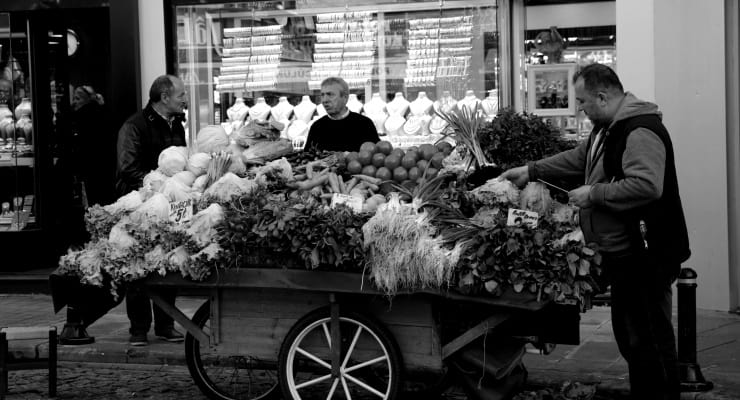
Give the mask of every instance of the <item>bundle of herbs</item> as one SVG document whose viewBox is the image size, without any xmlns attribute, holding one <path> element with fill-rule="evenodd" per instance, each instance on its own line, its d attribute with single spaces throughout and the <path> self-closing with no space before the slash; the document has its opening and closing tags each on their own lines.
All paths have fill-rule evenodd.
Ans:
<svg viewBox="0 0 740 400">
<path fill-rule="evenodd" d="M 557 130 L 537 115 L 525 113 L 518 113 L 509 108 L 501 110 L 491 122 L 482 125 L 478 134 L 481 150 L 485 157 L 503 170 L 523 165 L 530 161 L 534 161 L 575 147 L 577 142 L 564 139 Z"/>
<path fill-rule="evenodd" d="M 468 169 L 474 162 L 477 169 L 490 165 L 481 146 L 479 139 L 479 130 L 485 123 L 485 117 L 480 104 L 478 102 L 475 107 L 455 107 L 448 112 L 444 112 L 435 110 L 435 113 L 447 123 L 448 127 L 444 133 L 442 140 L 448 137 L 454 141 L 458 147 L 463 147 L 470 153 L 471 157 L 468 163 Z"/>
<path fill-rule="evenodd" d="M 224 262 L 227 267 L 244 267 L 249 265 L 254 258 L 250 255 L 257 251 L 291 255 L 301 261 L 306 268 L 311 269 L 328 267 L 338 270 L 362 270 L 364 258 L 361 228 L 370 216 L 363 214 L 356 214 L 343 205 L 332 209 L 324 207 L 318 203 L 307 201 L 308 193 L 300 197 L 290 197 L 262 189 L 237 199 L 226 205 L 224 222 L 218 227 Z"/>
</svg>

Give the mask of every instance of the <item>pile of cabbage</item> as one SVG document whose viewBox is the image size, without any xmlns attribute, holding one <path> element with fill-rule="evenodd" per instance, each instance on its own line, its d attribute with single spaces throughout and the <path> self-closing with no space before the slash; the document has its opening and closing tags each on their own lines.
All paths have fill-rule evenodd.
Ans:
<svg viewBox="0 0 740 400">
<path fill-rule="evenodd" d="M 144 176 L 142 187 L 123 196 L 111 205 L 89 207 L 86 213 L 86 223 L 92 239 L 81 249 L 71 250 L 60 258 L 57 273 L 76 276 L 84 283 L 98 286 L 109 285 L 114 296 L 121 284 L 142 278 L 152 273 L 163 275 L 174 271 L 189 279 L 201 280 L 208 276 L 214 268 L 217 255 L 221 251 L 215 227 L 223 220 L 224 213 L 222 205 L 235 197 L 248 194 L 260 187 L 275 183 L 269 179 L 289 180 L 292 176 L 292 168 L 284 157 L 248 171 L 235 149 L 231 152 L 232 145 L 221 128 L 221 132 L 206 131 L 206 136 L 200 131 L 194 152 L 189 153 L 186 147 L 169 147 L 161 152 L 158 159 L 158 168 Z M 171 204 L 190 200 L 195 206 L 195 213 L 189 221 L 178 224 L 170 221 Z M 214 168 L 215 161 L 220 161 L 220 168 Z"/>
</svg>

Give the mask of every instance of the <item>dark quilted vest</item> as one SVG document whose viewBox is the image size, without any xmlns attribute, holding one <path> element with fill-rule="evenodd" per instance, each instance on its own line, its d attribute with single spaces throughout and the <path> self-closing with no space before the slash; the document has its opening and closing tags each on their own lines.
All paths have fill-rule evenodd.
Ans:
<svg viewBox="0 0 740 400">
<path fill-rule="evenodd" d="M 648 251 L 661 259 L 674 264 L 679 264 L 689 258 L 690 252 L 687 228 L 680 198 L 672 143 L 668 132 L 657 115 L 652 114 L 633 117 L 617 122 L 610 130 L 604 144 L 604 154 L 603 167 L 608 178 L 624 179 L 624 173 L 622 169 L 622 155 L 625 149 L 628 135 L 637 128 L 645 128 L 655 133 L 663 142 L 666 152 L 664 180 L 662 197 L 656 201 L 625 213 L 625 217 L 633 221 L 630 236 L 635 238 L 635 243 L 642 243 L 642 238 L 639 228 L 639 220 L 644 221 L 647 227 L 646 239 L 648 246 Z M 676 277 L 678 270 L 669 272 Z"/>
</svg>

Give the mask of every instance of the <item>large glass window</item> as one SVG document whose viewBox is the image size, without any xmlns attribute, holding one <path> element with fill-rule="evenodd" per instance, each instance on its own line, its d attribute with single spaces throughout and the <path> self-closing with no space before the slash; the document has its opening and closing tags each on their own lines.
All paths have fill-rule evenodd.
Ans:
<svg viewBox="0 0 740 400">
<path fill-rule="evenodd" d="M 432 105 L 434 101 L 497 98 L 499 57 L 496 2 L 488 0 L 450 1 L 379 2 L 371 5 L 357 1 L 298 1 L 294 2 L 270 1 L 176 6 L 177 70 L 189 89 L 190 101 L 188 126 L 190 139 L 205 125 L 226 123 L 227 132 L 246 117 L 286 117 L 289 123 L 302 118 L 309 123 L 323 112 L 319 102 L 319 87 L 322 80 L 330 76 L 340 76 L 349 83 L 351 93 L 349 106 L 368 115 L 378 110 L 376 106 L 395 102 L 408 107 L 384 107 L 386 120 L 371 117 L 382 135 L 430 135 L 429 124 L 405 124 L 414 113 L 408 105 L 418 99 Z M 394 121 L 387 121 L 396 110 L 403 114 Z M 306 130 L 286 130 L 286 135 L 297 135 Z M 433 111 L 429 108 L 423 110 L 431 119 Z"/>
</svg>

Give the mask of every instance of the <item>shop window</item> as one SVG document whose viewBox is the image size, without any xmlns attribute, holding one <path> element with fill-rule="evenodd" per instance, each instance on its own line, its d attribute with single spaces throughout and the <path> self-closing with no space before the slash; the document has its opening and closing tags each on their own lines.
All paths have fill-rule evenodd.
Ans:
<svg viewBox="0 0 740 400">
<path fill-rule="evenodd" d="M 597 62 L 616 69 L 616 26 L 602 26 L 567 28 L 554 27 L 543 30 L 526 30 L 525 37 L 524 56 L 527 68 L 526 111 L 542 116 L 565 136 L 574 139 L 583 139 L 591 132 L 592 124 L 582 112 L 576 112 L 568 88 L 572 89 L 572 82 L 566 81 L 564 77 L 573 76 L 565 72 L 592 63 Z M 553 44 L 558 42 L 562 43 L 559 47 Z"/>
<path fill-rule="evenodd" d="M 368 105 L 389 104 L 399 98 L 410 104 L 421 98 L 431 101 L 496 98 L 499 74 L 499 52 L 496 1 L 382 1 L 371 4 L 359 1 L 313 0 L 296 0 L 175 6 L 176 30 L 176 70 L 186 83 L 190 95 L 189 120 L 190 140 L 205 125 L 221 124 L 229 131 L 243 123 L 245 117 L 269 117 L 270 111 L 310 103 L 318 109 L 309 115 L 285 114 L 290 122 L 303 118 L 309 123 L 321 114 L 319 91 L 321 81 L 330 76 L 341 76 L 350 86 L 350 106 L 374 119 L 380 134 L 407 136 L 430 134 L 429 125 L 418 128 L 406 123 L 413 114 L 408 107 L 400 109 L 401 115 L 389 123 L 391 107 L 386 108 L 385 121 L 382 115 L 370 116 L 377 108 Z M 305 127 L 286 131 L 287 136 L 305 134 Z M 430 119 L 434 112 L 427 108 L 425 112 Z"/>
</svg>

